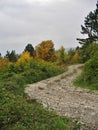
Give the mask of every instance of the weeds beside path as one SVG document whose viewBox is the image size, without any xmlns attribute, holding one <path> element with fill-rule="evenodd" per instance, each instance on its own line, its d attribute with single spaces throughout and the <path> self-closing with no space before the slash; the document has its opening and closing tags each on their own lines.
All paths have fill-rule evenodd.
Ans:
<svg viewBox="0 0 98 130">
<path fill-rule="evenodd" d="M 39 102 L 43 104 L 43 106 L 49 109 L 49 110 L 53 110 L 57 112 L 57 114 L 67 116 L 74 119 L 78 119 L 82 125 L 81 126 L 81 130 L 98 130 L 98 91 L 96 92 L 80 88 L 74 87 L 73 82 L 73 81 L 81 72 L 81 68 L 80 70 L 81 65 L 71 65 L 73 66 L 69 66 L 68 71 L 56 77 L 41 81 L 40 82 L 28 85 L 28 86 L 25 90 L 25 92 L 30 98 L 35 99 Z"/>
</svg>

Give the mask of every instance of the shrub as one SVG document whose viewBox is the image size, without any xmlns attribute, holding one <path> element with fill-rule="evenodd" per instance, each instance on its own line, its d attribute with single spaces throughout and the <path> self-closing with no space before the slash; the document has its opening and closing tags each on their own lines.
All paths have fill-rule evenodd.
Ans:
<svg viewBox="0 0 98 130">
<path fill-rule="evenodd" d="M 78 86 L 85 87 L 83 88 L 88 88 L 93 90 L 95 90 L 93 89 L 98 90 L 98 57 L 97 53 L 92 57 L 94 58 L 92 58 L 86 62 L 82 73 L 81 76 L 76 79 L 74 83 Z"/>
<path fill-rule="evenodd" d="M 88 61 L 85 65 L 83 74 L 84 80 L 85 81 L 90 84 L 93 83 L 97 83 L 98 85 L 98 57 L 94 56 L 93 58 Z"/>
</svg>

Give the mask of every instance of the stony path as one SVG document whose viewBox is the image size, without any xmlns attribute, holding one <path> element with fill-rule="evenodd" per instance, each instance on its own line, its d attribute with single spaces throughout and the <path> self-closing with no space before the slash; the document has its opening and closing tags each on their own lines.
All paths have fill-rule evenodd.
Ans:
<svg viewBox="0 0 98 130">
<path fill-rule="evenodd" d="M 43 104 L 43 106 L 49 109 L 49 110 L 53 110 L 57 112 L 57 114 L 67 116 L 74 119 L 78 119 L 82 124 L 81 130 L 98 130 L 98 91 L 96 92 L 92 92 L 92 91 L 80 88 L 77 88 L 73 86 L 73 81 L 81 72 L 80 68 L 78 68 L 82 66 L 80 65 L 71 65 L 73 66 L 69 66 L 68 71 L 56 77 L 41 81 L 37 83 L 28 85 L 29 86 L 25 89 L 25 93 L 28 94 L 29 97 L 35 99 L 39 102 Z"/>
</svg>

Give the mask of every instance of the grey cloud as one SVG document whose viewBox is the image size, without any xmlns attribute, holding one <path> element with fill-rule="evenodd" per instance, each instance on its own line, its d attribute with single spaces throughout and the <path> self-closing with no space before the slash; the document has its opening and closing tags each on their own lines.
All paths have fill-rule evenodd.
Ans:
<svg viewBox="0 0 98 130">
<path fill-rule="evenodd" d="M 0 49 L 0 52 L 4 53 L 4 51 L 5 51 L 12 48 L 19 52 L 24 48 L 26 44 L 30 42 L 35 46 L 40 42 L 43 40 L 45 40 L 49 39 L 54 41 L 55 43 L 55 47 L 58 48 L 62 45 L 66 46 L 64 48 L 77 46 L 78 44 L 76 40 L 77 37 L 80 37 L 80 29 L 81 24 L 83 24 L 84 17 L 90 12 L 88 11 L 95 9 L 96 0 L 72 0 L 74 1 L 68 0 L 67 1 L 61 0 L 54 0 L 47 4 L 42 4 L 37 1 L 33 1 L 31 5 L 28 1 L 28 0 L 1 0 L 0 3 L 0 47 L 4 49 Z"/>
</svg>

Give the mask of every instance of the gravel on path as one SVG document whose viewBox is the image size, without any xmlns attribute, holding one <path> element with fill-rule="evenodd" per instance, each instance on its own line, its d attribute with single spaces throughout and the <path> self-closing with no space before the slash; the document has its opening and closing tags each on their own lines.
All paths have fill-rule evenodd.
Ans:
<svg viewBox="0 0 98 130">
<path fill-rule="evenodd" d="M 62 74 L 55 77 L 50 78 L 33 84 L 28 85 L 26 89 L 25 88 L 25 92 L 30 98 L 35 99 L 39 102 L 42 103 L 45 108 L 48 108 L 48 110 L 53 110 L 57 112 L 57 114 L 61 115 L 66 116 L 73 119 L 78 119 L 81 124 L 81 130 L 98 130 L 98 91 L 96 91 L 96 92 L 85 89 L 80 88 L 73 85 L 73 81 L 76 77 L 80 75 L 81 71 L 80 67 L 83 66 L 80 64 L 78 65 L 73 65 L 69 66 L 68 71 Z"/>
</svg>

